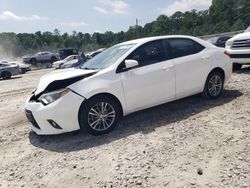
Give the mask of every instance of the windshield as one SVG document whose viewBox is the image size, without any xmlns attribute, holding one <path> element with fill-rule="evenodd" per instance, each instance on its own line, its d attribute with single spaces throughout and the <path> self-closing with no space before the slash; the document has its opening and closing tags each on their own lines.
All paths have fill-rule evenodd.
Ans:
<svg viewBox="0 0 250 188">
<path fill-rule="evenodd" d="M 246 32 L 250 32 L 250 26 L 244 31 Z"/>
<path fill-rule="evenodd" d="M 113 46 L 94 57 L 85 63 L 79 68 L 83 69 L 103 69 L 108 67 L 114 64 L 117 60 L 134 46 L 137 44 L 125 44 L 123 45 L 117 45 Z"/>
</svg>

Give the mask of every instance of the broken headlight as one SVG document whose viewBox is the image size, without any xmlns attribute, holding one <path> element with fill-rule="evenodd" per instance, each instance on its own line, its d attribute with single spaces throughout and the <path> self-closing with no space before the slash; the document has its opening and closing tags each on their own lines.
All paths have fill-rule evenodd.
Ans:
<svg viewBox="0 0 250 188">
<path fill-rule="evenodd" d="M 68 93 L 71 90 L 67 88 L 65 89 L 66 88 L 59 90 L 47 93 L 44 94 L 39 97 L 38 100 L 42 102 L 45 105 L 51 104 L 52 103 Z"/>
</svg>

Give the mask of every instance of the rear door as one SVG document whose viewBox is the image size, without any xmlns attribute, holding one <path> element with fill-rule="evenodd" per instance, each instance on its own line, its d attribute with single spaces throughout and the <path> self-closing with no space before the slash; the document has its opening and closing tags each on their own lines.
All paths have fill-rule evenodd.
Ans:
<svg viewBox="0 0 250 188">
<path fill-rule="evenodd" d="M 168 42 L 171 54 L 171 58 L 173 59 L 175 65 L 176 79 L 176 94 L 177 98 L 188 96 L 202 91 L 203 89 L 207 74 L 210 69 L 210 60 L 212 57 L 206 51 L 205 47 L 193 40 L 188 38 L 169 38 Z"/>
</svg>

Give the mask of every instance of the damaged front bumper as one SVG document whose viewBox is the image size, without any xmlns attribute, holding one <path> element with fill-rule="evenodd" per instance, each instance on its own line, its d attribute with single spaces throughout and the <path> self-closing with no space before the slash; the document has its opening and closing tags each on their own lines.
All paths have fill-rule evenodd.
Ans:
<svg viewBox="0 0 250 188">
<path fill-rule="evenodd" d="M 74 131 L 80 129 L 78 118 L 78 113 L 81 105 L 85 98 L 71 91 L 54 102 L 48 105 L 45 105 L 40 102 L 33 100 L 34 97 L 30 97 L 26 104 L 26 108 L 25 112 L 28 119 L 31 123 L 30 128 L 39 135 L 48 135 L 59 134 Z"/>
</svg>

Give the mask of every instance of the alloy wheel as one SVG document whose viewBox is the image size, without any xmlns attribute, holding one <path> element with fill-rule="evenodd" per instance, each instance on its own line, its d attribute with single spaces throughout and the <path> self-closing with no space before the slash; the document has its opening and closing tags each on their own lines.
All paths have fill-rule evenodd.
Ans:
<svg viewBox="0 0 250 188">
<path fill-rule="evenodd" d="M 114 107 L 110 104 L 106 102 L 102 102 L 98 103 L 91 108 L 88 113 L 88 122 L 91 128 L 97 131 L 104 131 L 111 127 L 115 120 L 115 112 Z"/>
<path fill-rule="evenodd" d="M 211 96 L 215 97 L 219 95 L 221 92 L 223 86 L 223 82 L 220 76 L 218 75 L 213 75 L 209 81 L 208 86 L 208 90 Z"/>
</svg>

